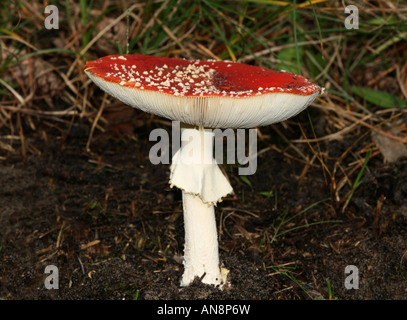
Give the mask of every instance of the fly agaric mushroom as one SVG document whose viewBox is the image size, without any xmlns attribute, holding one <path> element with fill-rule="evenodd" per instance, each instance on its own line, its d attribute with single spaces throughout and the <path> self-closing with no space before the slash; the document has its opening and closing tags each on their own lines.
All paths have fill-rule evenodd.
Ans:
<svg viewBox="0 0 407 320">
<path fill-rule="evenodd" d="M 182 189 L 185 233 L 184 260 L 184 272 L 180 286 L 187 286 L 197 277 L 201 277 L 204 284 L 223 285 L 219 262 L 218 243 L 214 205 L 233 190 L 213 158 L 213 134 L 210 128 L 253 128 L 283 121 L 298 114 L 313 102 L 322 89 L 302 76 L 239 63 L 220 61 L 194 61 L 179 59 L 132 54 L 107 56 L 87 63 L 84 71 L 96 85 L 114 97 L 131 106 L 146 112 L 181 122 L 181 147 L 172 158 L 170 184 Z"/>
</svg>

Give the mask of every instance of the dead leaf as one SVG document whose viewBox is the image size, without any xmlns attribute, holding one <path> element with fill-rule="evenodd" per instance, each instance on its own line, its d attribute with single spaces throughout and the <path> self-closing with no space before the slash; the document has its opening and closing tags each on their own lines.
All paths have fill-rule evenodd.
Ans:
<svg viewBox="0 0 407 320">
<path fill-rule="evenodd" d="M 386 136 L 374 131 L 372 134 L 372 139 L 382 154 L 386 163 L 393 163 L 397 161 L 401 158 L 407 156 L 407 149 L 406 145 L 401 142 Z M 399 136 L 402 127 L 400 123 L 392 124 L 389 130 L 394 136 Z"/>
</svg>

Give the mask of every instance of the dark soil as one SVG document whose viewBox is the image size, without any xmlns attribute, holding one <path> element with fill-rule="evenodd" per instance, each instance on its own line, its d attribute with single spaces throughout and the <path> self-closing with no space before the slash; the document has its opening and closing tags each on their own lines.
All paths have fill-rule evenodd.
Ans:
<svg viewBox="0 0 407 320">
<path fill-rule="evenodd" d="M 216 208 L 220 237 L 220 254 L 223 265 L 229 270 L 229 285 L 222 290 L 201 284 L 198 280 L 188 288 L 179 288 L 182 271 L 183 227 L 181 192 L 168 186 L 169 165 L 152 165 L 148 157 L 150 147 L 156 143 L 148 140 L 149 131 L 160 126 L 170 131 L 170 126 L 137 111 L 131 122 L 114 126 L 104 133 L 95 133 L 89 153 L 85 148 L 91 124 L 77 122 L 63 130 L 39 126 L 35 132 L 25 131 L 26 156 L 21 155 L 19 145 L 15 145 L 16 152 L 7 154 L 0 166 L 0 299 L 262 299 L 407 299 L 407 162 L 405 158 L 392 165 L 386 165 L 380 156 L 371 159 L 362 184 L 356 191 L 346 209 L 331 196 L 331 185 L 317 160 L 305 171 L 306 163 L 297 159 L 295 151 L 289 148 L 272 127 L 261 128 L 262 135 L 270 138 L 258 141 L 258 150 L 268 147 L 268 141 L 275 143 L 284 153 L 272 148 L 259 156 L 257 174 L 248 177 L 251 186 L 239 177 L 236 165 L 223 165 L 236 195 L 226 199 Z M 59 289 L 45 289 L 44 282 L 47 276 L 44 272 L 46 265 L 56 265 L 59 271 Z M 345 289 L 346 265 L 355 265 L 359 271 L 359 289 Z M 334 159 L 342 154 L 348 146 L 346 141 L 334 142 L 319 146 Z M 287 127 L 276 127 L 285 135 L 297 138 L 300 133 L 295 121 Z M 307 145 L 297 144 L 301 151 L 313 157 Z M 283 216 L 292 217 L 297 216 L 277 229 Z M 122 132 L 130 132 L 135 138 L 130 138 Z M 288 231 L 274 238 L 277 232 Z"/>
</svg>

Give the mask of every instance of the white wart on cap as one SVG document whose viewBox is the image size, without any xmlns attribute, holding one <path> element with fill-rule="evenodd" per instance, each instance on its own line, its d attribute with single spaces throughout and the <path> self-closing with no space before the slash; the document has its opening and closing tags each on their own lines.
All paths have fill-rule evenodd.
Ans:
<svg viewBox="0 0 407 320">
<path fill-rule="evenodd" d="M 85 69 L 86 74 L 102 89 L 126 104 L 146 112 L 192 125 L 210 128 L 250 128 L 280 122 L 298 114 L 311 104 L 322 89 L 305 78 L 288 72 L 278 72 L 273 70 L 245 64 L 221 61 L 192 61 L 179 59 L 132 54 L 130 55 L 117 55 L 104 57 L 87 63 Z"/>
</svg>

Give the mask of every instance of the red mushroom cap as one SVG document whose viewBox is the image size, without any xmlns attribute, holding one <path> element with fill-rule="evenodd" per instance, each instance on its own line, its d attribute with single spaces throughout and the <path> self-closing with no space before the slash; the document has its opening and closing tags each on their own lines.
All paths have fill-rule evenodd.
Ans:
<svg viewBox="0 0 407 320">
<path fill-rule="evenodd" d="M 285 120 L 304 110 L 323 90 L 305 78 L 288 72 L 278 72 L 273 70 L 245 64 L 222 61 L 194 61 L 179 59 L 131 54 L 128 55 L 111 55 L 87 63 L 85 69 L 86 74 L 101 88 L 124 103 L 147 112 L 193 125 L 211 128 L 248 128 L 271 124 Z"/>
<path fill-rule="evenodd" d="M 127 55 L 110 55 L 87 63 L 85 69 L 95 75 L 104 79 L 127 87 L 161 92 L 173 95 L 188 96 L 213 96 L 246 97 L 260 94 L 282 92 L 303 95 L 309 95 L 322 89 L 318 86 L 301 76 L 287 72 L 278 72 L 273 70 L 245 64 L 221 61 L 194 61 L 163 57 L 148 56 L 133 54 Z"/>
</svg>

